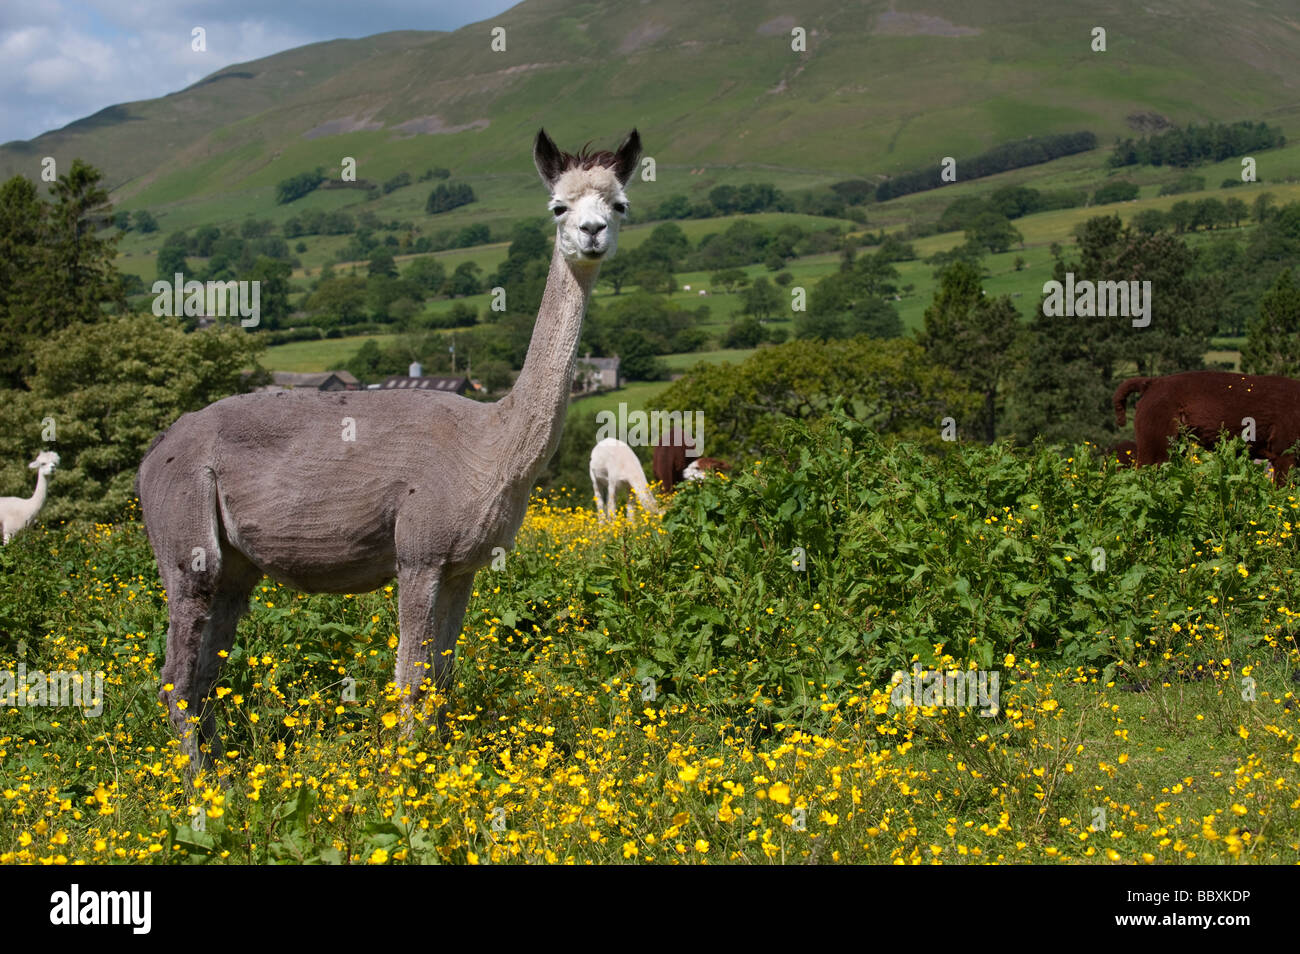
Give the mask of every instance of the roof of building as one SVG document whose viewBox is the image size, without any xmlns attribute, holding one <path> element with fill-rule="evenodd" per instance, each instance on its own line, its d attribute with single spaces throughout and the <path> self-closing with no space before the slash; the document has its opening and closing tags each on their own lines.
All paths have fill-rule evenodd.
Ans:
<svg viewBox="0 0 1300 954">
<path fill-rule="evenodd" d="M 396 375 L 385 379 L 380 385 L 380 389 L 419 389 L 457 392 L 469 387 L 469 380 L 464 377 L 428 376 L 412 377 L 404 375 Z"/>
<path fill-rule="evenodd" d="M 359 385 L 359 381 L 347 371 L 339 370 L 314 373 L 303 373 L 279 371 L 271 372 L 272 379 L 276 385 L 284 387 L 320 387 L 333 378 L 346 385 Z"/>
<path fill-rule="evenodd" d="M 579 357 L 578 363 L 588 365 L 598 370 L 618 370 L 620 363 L 620 359 L 618 356 L 608 357 L 588 357 Z"/>
</svg>

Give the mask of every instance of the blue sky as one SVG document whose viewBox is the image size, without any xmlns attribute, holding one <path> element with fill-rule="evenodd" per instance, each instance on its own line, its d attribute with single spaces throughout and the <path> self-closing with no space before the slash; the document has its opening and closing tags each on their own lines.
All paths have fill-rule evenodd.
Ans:
<svg viewBox="0 0 1300 954">
<path fill-rule="evenodd" d="M 5 0 L 0 5 L 0 142 L 30 138 L 115 104 L 157 97 L 180 89 L 225 66 L 321 40 L 360 37 L 398 29 L 450 30 L 494 16 L 516 4 L 519 0 L 283 0 L 29 0 Z M 206 53 L 191 50 L 192 31 L 196 26 L 206 30 Z"/>
</svg>

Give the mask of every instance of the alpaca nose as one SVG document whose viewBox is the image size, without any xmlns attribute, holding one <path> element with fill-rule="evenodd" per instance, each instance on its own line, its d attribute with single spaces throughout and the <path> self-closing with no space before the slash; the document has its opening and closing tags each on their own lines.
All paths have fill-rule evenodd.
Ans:
<svg viewBox="0 0 1300 954">
<path fill-rule="evenodd" d="M 588 221 L 583 223 L 579 226 L 580 230 L 595 238 L 601 232 L 606 228 L 605 222 Z"/>
</svg>

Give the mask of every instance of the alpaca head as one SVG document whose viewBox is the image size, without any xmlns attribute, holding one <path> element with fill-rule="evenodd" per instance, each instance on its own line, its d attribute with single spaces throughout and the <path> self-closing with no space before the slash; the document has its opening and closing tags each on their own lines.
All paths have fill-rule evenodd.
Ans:
<svg viewBox="0 0 1300 954">
<path fill-rule="evenodd" d="M 60 459 L 57 453 L 49 451 L 42 451 L 29 465 L 29 469 L 37 469 L 39 474 L 48 476 L 55 468 L 58 464 Z"/>
<path fill-rule="evenodd" d="M 616 151 L 588 153 L 585 148 L 575 155 L 560 151 L 544 130 L 539 130 L 534 146 L 534 158 L 537 169 L 551 196 L 549 207 L 557 225 L 556 240 L 562 254 L 572 264 L 595 264 L 615 254 L 618 229 L 628 209 L 624 189 L 634 173 L 641 150 L 639 136 L 635 128 Z"/>
</svg>

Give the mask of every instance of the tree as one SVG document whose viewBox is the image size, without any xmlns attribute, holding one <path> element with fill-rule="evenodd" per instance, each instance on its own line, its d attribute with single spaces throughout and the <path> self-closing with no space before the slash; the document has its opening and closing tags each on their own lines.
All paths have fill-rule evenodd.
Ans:
<svg viewBox="0 0 1300 954">
<path fill-rule="evenodd" d="M 1254 202 L 1252 208 L 1253 217 L 1258 224 L 1262 224 L 1268 220 L 1271 216 L 1275 207 L 1275 200 L 1272 192 L 1264 192 L 1257 197 Z"/>
<path fill-rule="evenodd" d="M 366 280 L 356 276 L 346 276 L 322 280 L 303 306 L 312 317 L 312 323 L 325 327 L 360 322 L 365 317 L 366 290 Z"/>
<path fill-rule="evenodd" d="M 940 286 L 924 316 L 924 329 L 918 338 L 928 357 L 938 365 L 949 369 L 981 398 L 982 404 L 974 429 L 989 444 L 997 435 L 997 403 L 1000 389 L 1012 370 L 1011 348 L 1020 331 L 1020 317 L 1007 295 L 991 300 L 985 295 L 979 270 L 967 262 L 957 261 L 945 268 L 940 274 Z"/>
<path fill-rule="evenodd" d="M 884 300 L 896 294 L 897 270 L 884 254 L 878 252 L 843 262 L 840 271 L 825 278 L 812 289 L 807 311 L 795 314 L 795 335 L 799 338 L 825 340 L 867 333 L 887 337 L 901 330 L 892 306 Z"/>
<path fill-rule="evenodd" d="M 685 256 L 690 252 L 690 242 L 680 226 L 673 222 L 665 222 L 655 228 L 651 234 L 636 251 L 638 256 L 643 262 L 661 264 L 664 270 L 671 272 L 677 270 Z"/>
<path fill-rule="evenodd" d="M 1132 218 L 1130 223 L 1132 227 L 1142 234 L 1154 234 L 1165 228 L 1169 223 L 1165 213 L 1157 209 L 1145 209 L 1136 213 Z"/>
<path fill-rule="evenodd" d="M 670 294 L 676 289 L 676 280 L 671 271 L 661 262 L 646 262 L 638 258 L 632 274 L 632 281 L 644 291 L 657 293 Z"/>
<path fill-rule="evenodd" d="M 478 276 L 482 270 L 478 264 L 472 261 L 466 261 L 457 266 L 453 273 L 447 281 L 445 291 L 451 297 L 462 297 L 480 294 L 482 290 Z"/>
<path fill-rule="evenodd" d="M 722 287 L 729 295 L 738 287 L 745 285 L 748 281 L 746 274 L 740 268 L 728 268 L 713 272 L 710 280 L 715 287 Z"/>
<path fill-rule="evenodd" d="M 446 280 L 446 271 L 441 262 L 430 256 L 415 259 L 409 263 L 401 276 L 422 290 L 425 297 L 432 297 L 440 292 Z"/>
<path fill-rule="evenodd" d="M 426 202 L 426 213 L 431 215 L 438 214 L 475 201 L 476 197 L 471 187 L 464 183 L 447 183 L 438 185 L 430 194 Z"/>
<path fill-rule="evenodd" d="M 667 376 L 667 367 L 655 354 L 654 347 L 644 334 L 638 329 L 630 329 L 622 334 L 620 344 L 620 370 L 625 379 L 647 381 L 660 380 Z"/>
<path fill-rule="evenodd" d="M 625 253 L 616 255 L 613 259 L 604 263 L 599 274 L 598 281 L 607 283 L 612 286 L 614 295 L 619 295 L 624 284 L 629 282 L 635 262 L 631 255 Z"/>
<path fill-rule="evenodd" d="M 1195 203 L 1193 217 L 1193 228 L 1203 226 L 1208 229 L 1216 229 L 1228 220 L 1224 203 L 1217 199 L 1211 198 L 1206 198 Z"/>
<path fill-rule="evenodd" d="M 967 242 L 995 253 L 1005 252 L 1014 244 L 1023 242 L 1023 235 L 1003 216 L 992 211 L 977 216 L 965 233 Z"/>
<path fill-rule="evenodd" d="M 1109 443 L 1115 440 L 1111 397 L 1118 381 L 1133 374 L 1152 376 L 1202 368 L 1211 335 L 1219 324 L 1223 307 L 1220 291 L 1197 268 L 1197 256 L 1181 239 L 1167 232 L 1144 236 L 1124 227 L 1117 215 L 1090 218 L 1078 231 L 1077 261 L 1066 262 L 1063 251 L 1057 255 L 1053 279 L 1064 283 L 1068 271 L 1076 281 L 1150 281 L 1149 326 L 1134 328 L 1131 316 L 1083 317 L 1048 316 L 1040 303 L 1020 351 L 1023 361 L 1012 388 L 1014 399 L 1008 406 L 1008 417 L 1019 440 L 1027 441 L 1040 434 L 1050 441 Z"/>
<path fill-rule="evenodd" d="M 401 311 L 405 310 L 408 320 L 414 312 L 411 308 L 399 309 L 399 313 L 394 313 L 393 306 L 401 300 L 414 304 L 414 300 L 420 293 L 418 287 L 404 280 L 385 275 L 371 275 L 366 281 L 365 302 L 372 321 L 384 322 L 401 320 Z"/>
<path fill-rule="evenodd" d="M 52 276 L 62 308 L 71 314 L 69 321 L 90 320 L 99 316 L 102 304 L 112 303 L 124 309 L 126 304 L 120 297 L 120 284 L 114 262 L 120 233 L 104 239 L 96 234 L 110 218 L 112 207 L 107 193 L 100 185 L 101 173 L 77 158 L 67 173 L 60 175 L 51 187 L 54 202 L 50 221 L 52 232 L 49 237 L 55 270 Z"/>
<path fill-rule="evenodd" d="M 623 354 L 625 350 L 625 334 L 634 329 L 649 343 L 654 354 L 667 354 L 696 350 L 707 336 L 698 326 L 700 314 L 681 307 L 663 296 L 637 291 L 603 308 L 590 310 L 580 348 L 591 348 L 597 354 Z"/>
<path fill-rule="evenodd" d="M 1244 201 L 1235 197 L 1226 200 L 1224 204 L 1226 217 L 1227 221 L 1230 221 L 1234 227 L 1238 227 L 1243 219 L 1246 219 L 1249 215 L 1249 209 Z"/>
<path fill-rule="evenodd" d="M 395 277 L 399 274 L 393 256 L 387 248 L 380 246 L 372 255 L 368 264 L 368 275 L 373 276 Z"/>
<path fill-rule="evenodd" d="M 311 171 L 302 173 L 279 182 L 276 187 L 276 204 L 287 204 L 308 194 L 318 188 L 325 179 L 324 170 L 321 166 Z"/>
<path fill-rule="evenodd" d="M 763 320 L 769 318 L 780 309 L 783 301 L 780 291 L 765 277 L 760 277 L 742 294 L 743 304 L 742 313 Z"/>
<path fill-rule="evenodd" d="M 1300 377 L 1300 285 L 1295 280 L 1292 269 L 1283 271 L 1271 289 L 1261 298 L 1257 314 L 1247 325 L 1247 342 L 1242 350 L 1241 365 L 1244 373 Z"/>
<path fill-rule="evenodd" d="M 106 192 L 99 186 L 100 173 L 79 159 L 51 186 L 54 202 L 42 201 L 33 182 L 17 175 L 0 186 L 0 386 L 19 388 L 34 369 L 33 346 L 68 325 L 101 320 L 107 310 L 126 311 L 124 285 L 114 263 L 120 231 L 103 238 L 99 234 L 113 218 Z"/>
<path fill-rule="evenodd" d="M 739 194 L 735 187 L 728 185 L 722 185 L 713 189 L 708 196 L 709 201 L 719 214 L 726 215 L 738 210 Z"/>
<path fill-rule="evenodd" d="M 479 380 L 488 391 L 493 393 L 505 391 L 511 387 L 513 380 L 513 373 L 508 363 L 500 360 L 493 359 L 476 364 L 474 369 Z"/>
<path fill-rule="evenodd" d="M 35 185 L 25 177 L 15 176 L 0 186 L 0 333 L 0 385 L 9 388 L 22 388 L 25 376 L 33 369 L 30 346 L 45 331 L 40 318 L 57 316 L 57 303 L 47 278 L 53 266 L 46 240 L 50 230 L 49 206 L 40 200 Z"/>
<path fill-rule="evenodd" d="M 652 217 L 660 219 L 683 219 L 688 217 L 690 213 L 690 203 L 686 196 L 677 194 L 668 197 L 659 204 Z"/>
<path fill-rule="evenodd" d="M 902 321 L 894 304 L 879 297 L 869 297 L 856 302 L 848 312 L 842 315 L 841 337 L 855 337 L 861 335 L 878 339 L 896 338 L 902 335 L 903 331 Z"/>
<path fill-rule="evenodd" d="M 458 248 L 465 248 L 487 243 L 492 239 L 487 225 L 480 223 L 463 226 L 455 235 L 450 246 Z"/>
<path fill-rule="evenodd" d="M 289 263 L 260 255 L 255 261 L 249 273 L 249 280 L 259 282 L 259 291 L 260 327 L 271 330 L 281 327 L 290 314 L 289 298 L 290 286 L 289 280 L 293 269 Z"/>
<path fill-rule="evenodd" d="M 916 342 L 903 338 L 882 341 L 860 337 L 826 342 L 798 341 L 760 349 L 741 364 L 699 365 L 677 381 L 660 398 L 660 407 L 671 410 L 701 410 L 709 424 L 709 453 L 725 457 L 765 457 L 780 450 L 783 421 L 791 417 L 809 421 L 824 418 L 838 401 L 846 413 L 881 433 L 895 435 L 937 450 L 943 446 L 937 424 L 946 415 L 969 420 L 978 404 L 949 370 L 935 366 Z"/>
<path fill-rule="evenodd" d="M 1192 228 L 1195 220 L 1195 206 L 1189 201 L 1184 200 L 1173 204 L 1167 214 L 1168 222 L 1173 226 L 1175 234 L 1182 234 Z"/>
<path fill-rule="evenodd" d="M 727 349 L 749 349 L 757 347 L 765 338 L 765 330 L 758 320 L 752 317 L 745 317 L 734 323 L 729 327 L 723 339 L 723 347 Z"/>
<path fill-rule="evenodd" d="M 27 462 L 42 441 L 42 418 L 53 417 L 58 425 L 58 449 L 62 459 L 43 517 L 50 523 L 76 519 L 112 522 L 128 519 L 138 464 L 154 438 L 182 415 L 244 389 L 243 372 L 255 363 L 262 339 L 237 327 L 186 333 L 178 319 L 131 314 L 71 325 L 32 345 L 34 368 L 30 392 L 8 391 L 0 402 L 0 482 L 13 487 L 30 486 Z"/>
<path fill-rule="evenodd" d="M 1137 198 L 1139 194 L 1139 188 L 1136 184 L 1122 180 L 1117 180 L 1101 187 L 1094 193 L 1093 204 L 1098 205 L 1119 202 L 1129 201 Z"/>
</svg>

